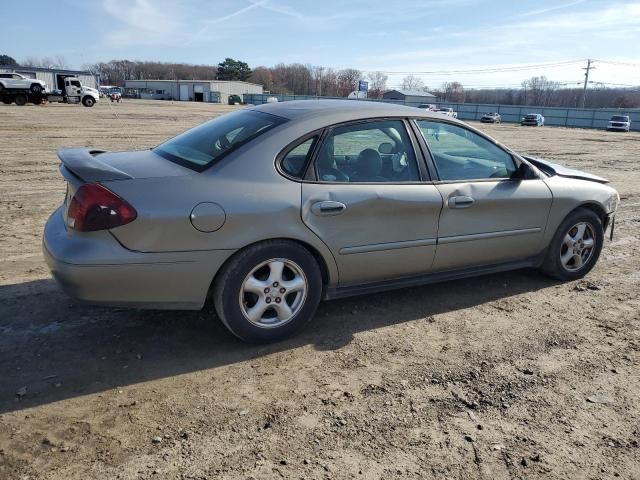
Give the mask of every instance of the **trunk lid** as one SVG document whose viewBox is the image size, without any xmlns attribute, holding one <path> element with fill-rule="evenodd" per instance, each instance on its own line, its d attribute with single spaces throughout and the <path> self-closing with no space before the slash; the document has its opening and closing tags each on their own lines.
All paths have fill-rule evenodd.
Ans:
<svg viewBox="0 0 640 480">
<path fill-rule="evenodd" d="M 85 182 L 100 182 L 146 178 L 152 178 L 191 175 L 196 172 L 187 168 L 168 161 L 150 150 L 119 152 L 109 152 L 87 148 L 67 148 L 59 151 L 58 156 L 64 167 Z"/>
</svg>

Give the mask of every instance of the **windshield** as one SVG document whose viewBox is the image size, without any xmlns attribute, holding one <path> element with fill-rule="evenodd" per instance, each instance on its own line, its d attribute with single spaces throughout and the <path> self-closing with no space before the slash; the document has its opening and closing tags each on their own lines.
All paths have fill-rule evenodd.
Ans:
<svg viewBox="0 0 640 480">
<path fill-rule="evenodd" d="M 611 121 L 624 122 L 628 121 L 628 117 L 624 116 L 613 116 L 611 119 Z"/>
<path fill-rule="evenodd" d="M 261 112 L 249 110 L 243 110 L 238 112 L 221 116 L 202 124 L 179 135 L 156 147 L 154 151 L 169 160 L 195 170 L 202 171 L 214 162 L 237 148 L 276 126 L 287 121 L 285 118 Z"/>
</svg>

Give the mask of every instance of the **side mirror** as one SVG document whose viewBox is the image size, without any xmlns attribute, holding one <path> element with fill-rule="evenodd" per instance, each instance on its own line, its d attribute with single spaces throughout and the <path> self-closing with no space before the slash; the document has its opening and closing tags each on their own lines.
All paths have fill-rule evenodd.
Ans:
<svg viewBox="0 0 640 480">
<path fill-rule="evenodd" d="M 536 178 L 535 173 L 527 163 L 521 162 L 516 171 L 513 172 L 512 178 L 524 180 Z"/>
<path fill-rule="evenodd" d="M 384 142 L 380 144 L 378 148 L 378 152 L 382 154 L 392 154 L 394 150 L 394 146 L 389 142 Z"/>
</svg>

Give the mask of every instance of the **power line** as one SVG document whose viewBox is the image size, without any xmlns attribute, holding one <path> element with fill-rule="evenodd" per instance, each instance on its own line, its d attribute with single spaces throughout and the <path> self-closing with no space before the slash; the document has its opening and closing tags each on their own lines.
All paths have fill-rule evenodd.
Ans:
<svg viewBox="0 0 640 480">
<path fill-rule="evenodd" d="M 586 60 L 573 60 L 569 61 L 540 64 L 535 64 L 515 66 L 492 67 L 488 68 L 457 70 L 444 70 L 422 71 L 393 71 L 369 69 L 364 71 L 379 71 L 385 74 L 405 74 L 428 75 L 468 74 L 495 73 L 519 71 L 570 65 L 584 62 Z"/>
<path fill-rule="evenodd" d="M 599 60 L 592 60 L 598 62 L 607 64 L 625 66 L 629 67 L 640 68 L 640 63 L 628 62 L 615 61 Z"/>
</svg>

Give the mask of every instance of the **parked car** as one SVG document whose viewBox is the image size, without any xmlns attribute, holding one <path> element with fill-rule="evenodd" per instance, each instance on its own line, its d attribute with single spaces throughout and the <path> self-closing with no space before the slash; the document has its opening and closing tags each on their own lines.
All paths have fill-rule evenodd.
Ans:
<svg viewBox="0 0 640 480">
<path fill-rule="evenodd" d="M 16 73 L 0 73 L 0 90 L 21 89 L 28 90 L 35 94 L 40 94 L 47 91 L 47 85 L 42 81 L 37 79 L 24 77 L 23 75 Z"/>
<path fill-rule="evenodd" d="M 239 95 L 235 94 L 231 94 L 233 95 L 229 95 L 228 100 L 228 104 L 231 105 L 241 105 L 242 103 L 242 99 Z"/>
<path fill-rule="evenodd" d="M 457 112 L 456 112 L 451 108 L 439 108 L 434 112 L 444 115 L 455 118 L 457 118 Z"/>
<path fill-rule="evenodd" d="M 536 113 L 531 113 L 533 114 L 528 114 L 523 117 L 521 121 L 521 126 L 544 126 L 544 116 Z"/>
<path fill-rule="evenodd" d="M 622 131 L 629 132 L 631 125 L 630 116 L 615 115 L 611 117 L 608 123 L 607 130 L 612 131 Z"/>
<path fill-rule="evenodd" d="M 91 148 L 62 149 L 58 154 L 68 190 L 63 204 L 50 216 L 44 231 L 44 255 L 56 281 L 73 297 L 96 304 L 154 308 L 201 309 L 210 293 L 219 318 L 232 333 L 248 342 L 274 341 L 290 335 L 312 318 L 321 299 L 330 299 L 533 266 L 560 280 L 574 280 L 584 276 L 595 266 L 620 199 L 604 178 L 518 154 L 461 121 L 414 108 L 375 102 L 312 100 L 263 104 L 217 117 L 151 149 L 112 153 Z"/>
<path fill-rule="evenodd" d="M 493 112 L 495 113 L 488 113 L 484 115 L 481 117 L 480 121 L 484 123 L 501 123 L 501 115 L 498 113 Z"/>
<path fill-rule="evenodd" d="M 423 103 L 424 104 L 420 104 L 416 107 L 418 108 L 430 111 L 434 111 L 438 110 L 438 107 L 437 106 L 433 104 L 429 104 Z"/>
</svg>

